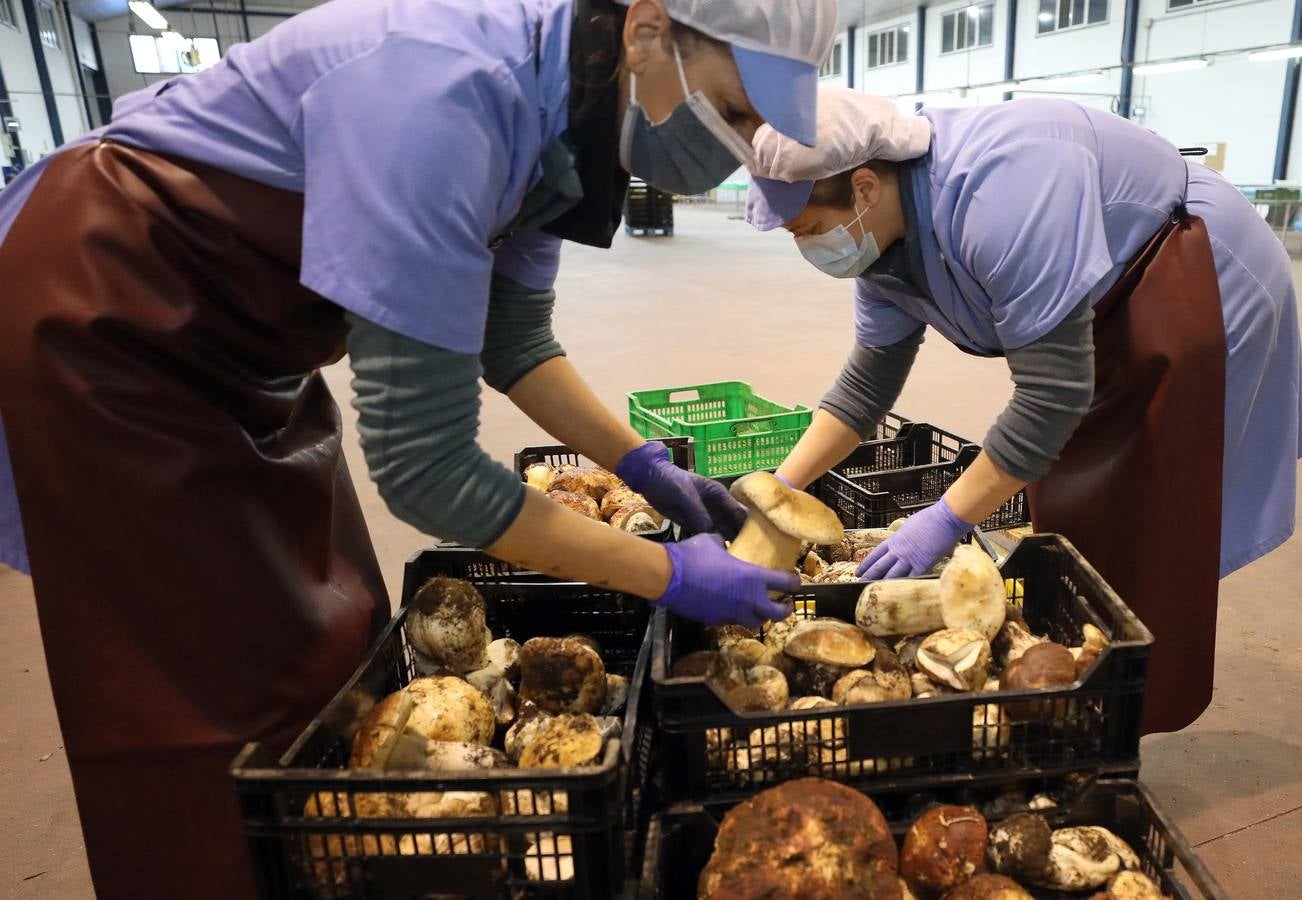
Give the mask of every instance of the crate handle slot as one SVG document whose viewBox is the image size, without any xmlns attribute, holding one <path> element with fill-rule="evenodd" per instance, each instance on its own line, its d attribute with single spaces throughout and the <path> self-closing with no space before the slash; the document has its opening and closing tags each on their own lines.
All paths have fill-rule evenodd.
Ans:
<svg viewBox="0 0 1302 900">
<path fill-rule="evenodd" d="M 775 423 L 771 420 L 748 420 L 735 423 L 730 427 L 735 437 L 744 437 L 773 432 L 775 428 Z"/>
<path fill-rule="evenodd" d="M 701 398 L 699 390 L 689 390 L 673 392 L 668 397 L 668 402 L 671 404 L 698 402 Z"/>
</svg>

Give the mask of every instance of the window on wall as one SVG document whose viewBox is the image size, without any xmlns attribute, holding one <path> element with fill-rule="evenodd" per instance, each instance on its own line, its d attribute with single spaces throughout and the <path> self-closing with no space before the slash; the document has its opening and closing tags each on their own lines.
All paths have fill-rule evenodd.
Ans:
<svg viewBox="0 0 1302 900">
<path fill-rule="evenodd" d="M 17 28 L 15 14 L 12 0 L 0 0 L 0 25 L 5 25 L 13 28 Z"/>
<path fill-rule="evenodd" d="M 871 33 L 867 37 L 867 67 L 871 69 L 907 61 L 908 57 L 908 37 L 911 26 L 901 25 L 892 28 Z"/>
<path fill-rule="evenodd" d="M 1174 10 L 1204 5 L 1209 3 L 1222 2 L 1222 0 L 1167 0 L 1167 10 Z"/>
<path fill-rule="evenodd" d="M 1037 19 L 1038 34 L 1045 34 L 1083 26 L 1106 22 L 1108 17 L 1108 0 L 1039 0 L 1039 11 Z M 1174 4 L 1181 0 L 1169 0 Z"/>
<path fill-rule="evenodd" d="M 819 74 L 820 77 L 827 77 L 838 76 L 842 74 L 842 41 L 836 41 L 834 45 L 830 56 L 820 69 Z"/>
<path fill-rule="evenodd" d="M 36 9 L 40 40 L 45 47 L 56 50 L 61 50 L 61 44 L 55 11 L 52 5 L 42 0 L 37 0 Z"/>
<path fill-rule="evenodd" d="M 130 36 L 130 44 L 135 71 L 142 74 L 188 74 L 201 71 L 219 62 L 221 57 L 218 41 L 212 38 L 186 38 L 176 32 L 167 32 L 160 36 L 134 34 Z"/>
<path fill-rule="evenodd" d="M 993 45 L 993 25 L 994 3 L 974 4 L 944 14 L 942 18 L 942 53 L 955 52 Z"/>
</svg>

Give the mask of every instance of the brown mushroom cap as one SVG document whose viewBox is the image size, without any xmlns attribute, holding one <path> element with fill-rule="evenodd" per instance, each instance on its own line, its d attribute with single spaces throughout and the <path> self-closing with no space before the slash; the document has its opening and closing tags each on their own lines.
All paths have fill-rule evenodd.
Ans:
<svg viewBox="0 0 1302 900">
<path fill-rule="evenodd" d="M 519 700 L 535 703 L 542 711 L 554 714 L 565 712 L 597 713 L 604 704 L 607 686 L 604 664 L 597 651 L 576 637 L 555 638 L 540 637 L 529 640 L 521 647 Z"/>
<path fill-rule="evenodd" d="M 1034 900 L 1033 896 L 1016 882 L 1005 876 L 987 873 L 977 875 L 945 894 L 942 900 Z"/>
<path fill-rule="evenodd" d="M 748 507 L 764 515 L 774 527 L 788 535 L 817 544 L 831 544 L 840 542 L 844 535 L 844 528 L 836 513 L 812 495 L 788 486 L 770 472 L 760 471 L 745 476 L 732 484 L 731 493 L 736 499 Z"/>
<path fill-rule="evenodd" d="M 1010 816 L 992 829 L 989 837 L 988 852 L 991 864 L 995 871 L 1016 879 L 1034 882 L 1042 879 L 1048 868 L 1052 843 L 1051 837 L 1052 831 L 1044 817 L 1035 813 L 1019 813 Z"/>
<path fill-rule="evenodd" d="M 486 625 L 486 603 L 475 586 L 461 579 L 437 577 L 428 580 L 420 587 L 409 604 L 405 626 L 407 638 L 413 648 L 426 656 L 433 668 L 460 675 L 478 668 L 485 662 L 485 650 L 492 637 Z"/>
<path fill-rule="evenodd" d="M 733 808 L 725 815 L 716 838 L 714 852 L 698 883 L 699 899 L 754 897 L 861 898 L 865 900 L 899 900 L 901 894 L 896 873 L 898 854 L 891 832 L 881 812 L 869 798 L 852 789 L 824 779 L 802 778 L 774 787 Z"/>
<path fill-rule="evenodd" d="M 873 645 L 858 627 L 849 623 L 831 619 L 816 619 L 799 623 L 792 630 L 784 646 L 784 653 L 801 661 L 841 667 L 859 667 L 872 662 L 875 652 Z"/>
<path fill-rule="evenodd" d="M 983 865 L 987 842 L 987 824 L 980 812 L 972 807 L 945 806 L 930 810 L 915 820 L 906 834 L 900 856 L 900 873 L 915 893 L 921 896 L 935 896 L 951 890 L 977 874 Z"/>
<path fill-rule="evenodd" d="M 557 489 L 553 489 L 545 493 L 547 497 L 579 514 L 596 521 L 603 521 L 596 501 L 585 494 Z"/>
</svg>

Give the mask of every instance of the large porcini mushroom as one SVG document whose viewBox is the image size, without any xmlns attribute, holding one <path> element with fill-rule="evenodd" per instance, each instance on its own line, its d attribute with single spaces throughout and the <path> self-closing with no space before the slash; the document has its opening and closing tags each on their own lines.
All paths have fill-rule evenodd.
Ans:
<svg viewBox="0 0 1302 900">
<path fill-rule="evenodd" d="M 771 666 L 759 665 L 751 668 L 745 672 L 745 683 L 734 688 L 726 693 L 723 699 L 734 712 L 764 711 L 778 711 L 786 706 L 789 696 L 788 681 L 781 671 Z"/>
<path fill-rule="evenodd" d="M 861 594 L 856 607 L 855 622 L 862 629 L 873 636 L 910 635 L 928 633 L 945 627 L 942 611 L 939 579 L 891 579 L 869 583 Z"/>
<path fill-rule="evenodd" d="M 971 807 L 943 806 L 929 810 L 914 821 L 905 836 L 900 855 L 900 874 L 916 894 L 923 897 L 939 896 L 968 880 L 980 870 L 985 858 L 987 842 L 987 823 L 978 810 Z"/>
<path fill-rule="evenodd" d="M 792 630 L 786 641 L 783 649 L 788 656 L 801 661 L 839 667 L 852 668 L 866 665 L 873 660 L 876 650 L 860 629 L 848 623 L 833 619 L 814 619 L 798 623 Z"/>
<path fill-rule="evenodd" d="M 663 515 L 647 504 L 630 504 L 620 508 L 612 515 L 608 521 L 613 528 L 632 534 L 645 534 L 657 531 L 663 527 L 665 519 Z"/>
<path fill-rule="evenodd" d="M 917 664 L 920 670 L 936 681 L 961 691 L 974 691 L 983 686 L 987 679 L 990 654 L 990 645 L 981 633 L 971 629 L 945 629 L 932 634 L 922 643 L 917 652 Z"/>
<path fill-rule="evenodd" d="M 676 660 L 671 669 L 671 676 L 675 678 L 701 678 L 723 697 L 731 690 L 745 683 L 744 669 L 726 654 L 715 650 L 703 650 L 690 653 Z"/>
<path fill-rule="evenodd" d="M 615 476 L 605 470 L 592 468 L 576 468 L 558 473 L 549 490 L 576 493 L 589 497 L 596 502 L 600 502 L 608 491 L 619 488 L 621 484 Z"/>
<path fill-rule="evenodd" d="M 1154 881 L 1142 872 L 1126 870 L 1118 873 L 1109 881 L 1106 893 L 1097 896 L 1089 900 L 1166 900 L 1166 895 Z"/>
<path fill-rule="evenodd" d="M 595 500 L 586 494 L 556 489 L 552 489 L 545 494 L 548 498 L 587 518 L 597 521 L 603 521 L 598 504 Z"/>
<path fill-rule="evenodd" d="M 1017 813 L 1006 818 L 991 830 L 988 843 L 988 854 L 993 869 L 997 872 L 1027 883 L 1037 883 L 1046 877 L 1052 845 L 1052 830 L 1043 816 L 1035 813 Z"/>
<path fill-rule="evenodd" d="M 1082 679 L 1109 643 L 1107 636 L 1099 628 L 1087 622 L 1082 628 L 1083 640 L 1081 647 L 1071 648 L 1071 652 L 1076 661 L 1076 679 Z"/>
<path fill-rule="evenodd" d="M 1121 870 L 1139 868 L 1139 859 L 1129 845 L 1107 829 L 1097 826 L 1074 826 L 1053 831 L 1048 867 L 1034 883 L 1043 887 L 1068 891 L 1084 891 L 1100 887 Z"/>
<path fill-rule="evenodd" d="M 592 764 L 601 756 L 603 741 L 600 725 L 594 716 L 585 713 L 577 715 L 566 713 L 551 718 L 542 729 L 542 733 L 528 743 L 521 753 L 519 763 L 522 768 L 559 768 Z"/>
<path fill-rule="evenodd" d="M 884 816 L 869 798 L 846 786 L 818 778 L 802 778 L 766 790 L 730 810 L 724 817 L 716 837 L 714 852 L 699 879 L 697 896 L 703 900 L 769 897 L 853 897 L 865 900 L 898 900 L 901 896 L 897 875 L 898 852 Z"/>
<path fill-rule="evenodd" d="M 991 558 L 976 545 L 959 545 L 940 575 L 940 603 L 944 627 L 951 629 L 968 628 L 978 631 L 988 640 L 993 639 L 1004 622 L 1007 598 L 1003 576 Z"/>
<path fill-rule="evenodd" d="M 537 637 L 527 641 L 521 649 L 519 698 L 536 704 L 543 711 L 553 714 L 565 712 L 580 713 L 595 713 L 600 711 L 605 700 L 607 685 L 604 663 L 598 653 L 578 637 Z"/>
<path fill-rule="evenodd" d="M 992 641 L 992 651 L 999 665 L 1004 668 L 1018 659 L 1030 648 L 1046 640 L 1033 634 L 1022 624 L 1015 620 L 1007 619 Z"/>
<path fill-rule="evenodd" d="M 644 496 L 627 487 L 620 487 L 608 491 L 603 497 L 600 504 L 600 511 L 604 519 L 608 521 L 623 507 L 645 505 L 647 502 Z"/>
<path fill-rule="evenodd" d="M 1034 900 L 1033 896 L 1014 880 L 1002 875 L 985 873 L 977 875 L 945 894 L 942 900 Z"/>
<path fill-rule="evenodd" d="M 788 571 L 794 568 L 804 541 L 825 544 L 840 542 L 845 531 L 835 512 L 810 494 L 791 488 L 771 473 L 760 471 L 744 476 L 732 485 L 731 494 L 749 509 L 747 520 L 729 549 L 729 553 L 739 559 L 772 569 Z"/>
<path fill-rule="evenodd" d="M 410 602 L 405 621 L 406 638 L 417 655 L 416 664 L 425 674 L 447 674 L 462 675 L 484 666 L 486 649 L 492 638 L 486 624 L 486 608 L 484 598 L 471 583 L 458 579 L 437 577 L 424 582 Z"/>
<path fill-rule="evenodd" d="M 1076 677 L 1076 662 L 1068 648 L 1052 642 L 1043 642 L 1030 647 L 1018 658 L 1010 663 L 1000 675 L 999 689 L 1012 691 L 1060 687 L 1072 684 Z M 1069 701 L 1061 700 L 1056 703 L 1045 701 L 1010 704 L 1007 711 L 1016 718 L 1031 718 L 1043 715 L 1056 715 L 1065 713 Z"/>
</svg>

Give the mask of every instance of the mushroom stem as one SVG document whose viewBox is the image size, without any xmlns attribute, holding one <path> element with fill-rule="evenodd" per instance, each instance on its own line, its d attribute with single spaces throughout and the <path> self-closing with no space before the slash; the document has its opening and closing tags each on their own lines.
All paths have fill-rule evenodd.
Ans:
<svg viewBox="0 0 1302 900">
<path fill-rule="evenodd" d="M 779 529 L 764 515 L 752 510 L 736 539 L 729 545 L 729 553 L 736 558 L 767 568 L 785 571 L 793 570 L 799 556 L 802 540 Z M 769 592 L 774 598 L 781 596 L 776 592 Z"/>
</svg>

